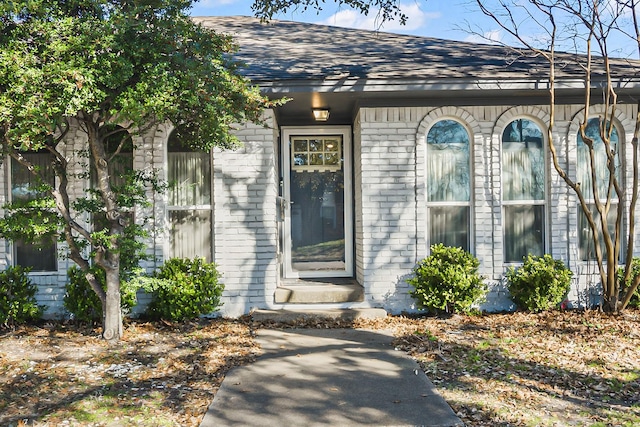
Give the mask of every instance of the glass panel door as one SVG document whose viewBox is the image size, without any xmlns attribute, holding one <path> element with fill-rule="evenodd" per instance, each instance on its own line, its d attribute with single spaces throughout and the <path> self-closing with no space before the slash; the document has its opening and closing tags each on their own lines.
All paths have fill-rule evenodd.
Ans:
<svg viewBox="0 0 640 427">
<path fill-rule="evenodd" d="M 336 129 L 321 129 L 290 130 L 286 131 L 286 147 L 284 155 L 288 169 L 285 179 L 285 198 L 288 202 L 289 208 L 285 216 L 285 277 L 343 277 L 352 275 L 351 213 L 349 184 L 345 179 L 349 157 L 345 155 L 349 140 L 349 134 Z"/>
</svg>

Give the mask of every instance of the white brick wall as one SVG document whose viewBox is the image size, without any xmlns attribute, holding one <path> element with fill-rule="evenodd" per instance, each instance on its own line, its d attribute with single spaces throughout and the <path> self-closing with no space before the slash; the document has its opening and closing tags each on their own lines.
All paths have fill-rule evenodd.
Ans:
<svg viewBox="0 0 640 427">
<path fill-rule="evenodd" d="M 436 121 L 448 118 L 460 121 L 468 129 L 472 143 L 472 168 L 474 175 L 472 197 L 472 250 L 481 262 L 481 271 L 492 289 L 484 308 L 498 310 L 512 308 L 503 281 L 507 266 L 503 262 L 501 187 L 501 135 L 506 123 L 521 117 L 545 123 L 550 119 L 547 106 L 445 107 L 361 108 L 353 125 L 355 237 L 355 277 L 365 288 L 365 301 L 358 306 L 381 306 L 393 312 L 415 309 L 406 281 L 417 261 L 428 254 L 428 224 L 425 181 L 427 131 Z M 273 295 L 279 280 L 277 202 L 278 188 L 278 127 L 272 112 L 265 112 L 268 127 L 250 124 L 239 127 L 237 134 L 245 146 L 235 151 L 214 150 L 213 159 L 214 259 L 223 275 L 224 287 L 222 315 L 237 316 L 248 312 L 253 308 L 274 308 Z M 575 198 L 555 171 L 548 157 L 548 250 L 554 257 L 562 259 L 578 274 L 571 297 L 576 303 L 587 304 L 593 301 L 594 266 L 577 260 L 577 204 Z M 574 175 L 576 161 L 575 138 L 582 105 L 558 106 L 553 137 L 557 145 L 560 165 Z M 171 126 L 160 126 L 136 140 L 134 167 L 155 169 L 166 180 L 166 145 Z M 145 266 L 151 271 L 168 255 L 166 219 L 166 195 L 149 194 L 152 205 L 144 214 L 154 214 L 156 232 L 150 237 L 148 248 L 154 259 Z M 60 258 L 58 273 L 34 274 L 34 281 L 40 285 L 39 302 L 49 306 L 51 316 L 60 313 L 69 262 Z M 631 144 L 636 106 L 619 105 L 615 120 L 624 142 L 624 159 L 631 160 Z M 12 264 L 11 246 L 3 240 L 0 244 L 0 267 Z M 6 161 L 0 167 L 0 184 L 8 189 L 8 169 Z M 89 183 L 85 181 L 74 183 L 73 197 L 80 197 Z M 81 145 L 87 137 L 74 128 L 69 140 Z M 83 158 L 71 159 L 76 171 L 84 171 Z M 640 227 L 637 226 L 635 255 L 640 255 Z M 8 191 L 0 193 L 0 203 L 7 201 Z"/>
<path fill-rule="evenodd" d="M 415 124 L 411 123 L 412 110 L 408 108 L 375 109 L 365 108 L 360 111 L 359 124 L 356 135 L 356 156 L 355 160 L 356 180 L 356 241 L 358 276 L 365 289 L 365 302 L 376 305 L 401 307 L 411 303 L 407 298 L 408 288 L 404 278 L 414 265 L 418 251 L 416 237 L 417 214 L 416 209 L 416 157 Z"/>
<path fill-rule="evenodd" d="M 503 243 L 501 193 L 501 136 L 505 126 L 515 118 L 527 118 L 543 125 L 549 122 L 548 106 L 498 107 L 384 108 L 362 108 L 354 128 L 355 155 L 357 279 L 364 285 L 368 301 L 378 302 L 390 309 L 411 309 L 411 302 L 406 299 L 408 288 L 404 281 L 417 261 L 428 254 L 427 230 L 429 226 L 425 200 L 426 134 L 432 124 L 441 119 L 455 119 L 465 125 L 473 142 L 472 153 L 472 168 L 474 172 L 472 210 L 472 251 L 481 262 L 480 273 L 486 277 L 491 289 L 485 309 L 500 310 L 513 308 L 504 284 L 504 274 L 508 266 L 503 261 Z M 588 288 L 595 280 L 592 274 L 596 268 L 577 260 L 577 200 L 556 172 L 547 153 L 547 185 L 548 252 L 565 262 L 579 276 L 570 297 L 577 304 L 589 303 L 594 291 Z M 575 146 L 577 127 L 582 106 L 557 106 L 553 137 L 558 150 L 560 165 L 575 175 Z M 631 159 L 631 143 L 635 105 L 620 105 L 616 113 L 616 124 L 625 138 L 625 159 Z M 600 112 L 596 106 L 592 111 L 592 118 Z M 640 240 L 640 230 L 636 230 L 636 243 Z M 636 244 L 635 253 L 640 255 L 640 249 Z M 627 182 L 631 180 L 629 168 Z"/>
<path fill-rule="evenodd" d="M 278 194 L 277 155 L 276 146 L 277 136 L 274 115 L 269 111 L 267 117 L 270 128 L 247 123 L 235 133 L 244 144 L 241 149 L 234 151 L 215 150 L 213 169 L 214 173 L 215 261 L 223 275 L 224 288 L 222 314 L 226 316 L 238 316 L 248 312 L 254 307 L 267 307 L 271 305 L 278 279 L 277 246 L 276 198 Z"/>
<path fill-rule="evenodd" d="M 214 185 L 214 259 L 223 275 L 222 279 L 226 287 L 223 297 L 222 315 L 237 316 L 247 312 L 251 307 L 268 305 L 273 297 L 277 281 L 276 243 L 277 239 L 276 216 L 276 200 L 278 185 L 276 170 L 276 149 L 277 133 L 274 129 L 273 113 L 265 112 L 266 121 L 272 124 L 271 128 L 250 124 L 241 127 L 236 134 L 245 145 L 237 151 L 216 150 L 213 163 Z M 171 125 L 162 125 L 135 139 L 134 168 L 141 170 L 157 170 L 160 180 L 166 180 L 166 148 L 168 137 L 172 129 Z M 138 219 L 149 214 L 155 216 L 155 223 L 150 225 L 152 232 L 147 247 L 152 260 L 144 264 L 150 272 L 161 264 L 169 252 L 166 216 L 167 194 L 150 194 L 151 206 L 135 214 Z M 67 269 L 74 263 L 60 256 L 57 273 L 32 273 L 33 282 L 39 285 L 38 303 L 48 305 L 48 317 L 64 316 L 62 302 Z M 72 148 L 83 147 L 87 137 L 76 127 L 68 134 L 69 148 L 67 155 L 75 174 L 86 170 L 86 159 L 75 156 Z M 83 196 L 89 180 L 80 180 L 71 176 L 71 199 Z M 8 200 L 8 161 L 0 165 L 0 183 L 6 190 L 0 194 L 2 204 Z M 0 264 L 6 266 L 12 264 L 11 244 L 3 240 L 0 244 Z"/>
</svg>

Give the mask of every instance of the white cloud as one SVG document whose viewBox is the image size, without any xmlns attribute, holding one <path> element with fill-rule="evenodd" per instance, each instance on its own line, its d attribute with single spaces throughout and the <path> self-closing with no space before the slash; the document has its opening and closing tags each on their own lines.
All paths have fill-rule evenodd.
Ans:
<svg viewBox="0 0 640 427">
<path fill-rule="evenodd" d="M 474 43 L 494 44 L 498 44 L 503 43 L 503 35 L 501 30 L 496 29 L 486 32 L 482 35 L 476 34 L 472 34 L 466 37 L 463 41 Z"/>
<path fill-rule="evenodd" d="M 400 9 L 409 18 L 404 26 L 397 20 L 381 23 L 376 10 L 371 10 L 368 16 L 363 15 L 353 10 L 342 10 L 318 23 L 329 25 L 359 29 L 405 32 L 414 31 L 425 25 L 428 20 L 436 19 L 440 17 L 440 13 L 428 13 L 421 10 L 418 4 L 413 3 L 409 4 L 400 4 Z"/>
</svg>

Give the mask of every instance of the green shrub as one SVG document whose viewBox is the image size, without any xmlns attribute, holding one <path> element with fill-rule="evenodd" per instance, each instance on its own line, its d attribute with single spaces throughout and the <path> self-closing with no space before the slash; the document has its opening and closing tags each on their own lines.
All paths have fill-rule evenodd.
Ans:
<svg viewBox="0 0 640 427">
<path fill-rule="evenodd" d="M 35 299 L 35 295 L 37 291 L 37 286 L 33 284 L 28 276 L 30 269 L 19 266 L 14 266 L 0 272 L 0 323 L 4 326 L 11 326 L 24 323 L 28 321 L 40 318 L 46 306 L 38 305 Z"/>
<path fill-rule="evenodd" d="M 624 290 L 630 286 L 634 278 L 640 275 L 640 257 L 634 257 L 632 261 L 631 268 L 632 272 L 628 282 L 621 286 L 621 290 Z M 635 307 L 640 307 L 640 287 L 638 287 L 631 298 L 628 306 Z M 619 268 L 617 272 L 619 284 L 623 281 L 624 274 L 624 268 Z"/>
<path fill-rule="evenodd" d="M 413 271 L 415 276 L 406 281 L 415 288 L 410 294 L 417 301 L 419 306 L 425 308 L 436 311 L 456 312 L 469 313 L 472 309 L 473 305 L 482 302 L 487 292 L 487 288 L 478 272 L 479 262 L 474 256 L 460 248 L 448 247 L 441 244 L 431 246 L 431 255 L 420 261 Z"/>
<path fill-rule="evenodd" d="M 72 314 L 74 319 L 83 322 L 96 322 L 102 320 L 102 306 L 98 297 L 89 284 L 83 271 L 75 265 L 68 270 L 68 282 L 65 287 L 65 295 L 63 301 L 65 309 Z M 124 314 L 130 313 L 132 307 L 136 305 L 137 301 L 137 287 L 127 281 L 122 281 L 120 289 L 121 293 L 121 308 Z M 106 289 L 106 275 L 104 270 L 97 266 L 92 266 L 91 271 L 101 284 L 103 289 Z"/>
<path fill-rule="evenodd" d="M 205 262 L 202 258 L 188 259 L 173 258 L 167 261 L 155 275 L 151 285 L 152 300 L 147 309 L 146 314 L 150 317 L 156 319 L 163 319 L 176 321 L 195 318 L 203 314 L 211 313 L 221 306 L 220 298 L 224 288 L 223 284 L 219 283 L 219 274 L 215 264 Z"/>
<path fill-rule="evenodd" d="M 551 255 L 547 254 L 541 256 L 528 255 L 523 260 L 523 265 L 517 268 L 509 267 L 506 276 L 508 283 L 508 288 L 512 299 L 518 308 L 536 312 L 550 309 L 560 303 L 566 296 L 570 288 L 573 272 L 560 260 L 554 260 Z"/>
</svg>

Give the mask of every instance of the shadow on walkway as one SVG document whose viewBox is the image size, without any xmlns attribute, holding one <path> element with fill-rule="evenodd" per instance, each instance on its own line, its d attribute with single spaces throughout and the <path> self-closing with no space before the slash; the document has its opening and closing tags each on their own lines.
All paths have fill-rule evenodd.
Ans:
<svg viewBox="0 0 640 427">
<path fill-rule="evenodd" d="M 418 365 L 402 352 L 393 349 L 391 334 L 355 329 L 300 329 L 274 330 L 260 329 L 256 338 L 265 353 L 254 363 L 234 369 L 226 376 L 200 427 L 239 426 L 287 426 L 334 425 L 338 426 L 379 425 L 463 426 L 461 421 L 437 392 Z"/>
</svg>

